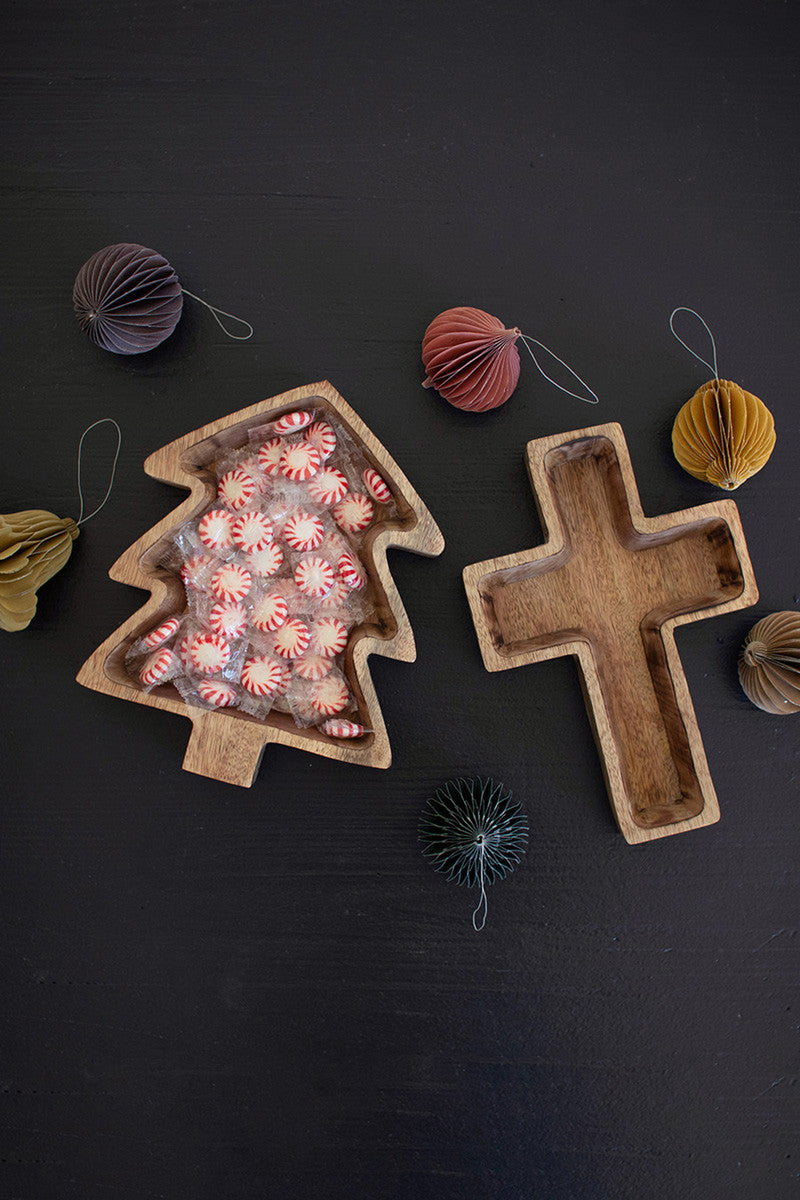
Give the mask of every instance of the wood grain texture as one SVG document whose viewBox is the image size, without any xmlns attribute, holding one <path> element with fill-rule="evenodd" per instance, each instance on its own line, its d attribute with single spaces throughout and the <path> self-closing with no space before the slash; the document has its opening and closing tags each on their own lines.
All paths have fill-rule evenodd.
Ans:
<svg viewBox="0 0 800 1200">
<path fill-rule="evenodd" d="M 155 479 L 189 489 L 187 500 L 127 550 L 108 571 L 113 580 L 151 590 L 150 600 L 96 649 L 77 674 L 78 682 L 95 690 L 189 717 L 193 727 L 183 766 L 187 770 L 231 784 L 251 787 L 267 743 L 279 743 L 346 762 L 386 769 L 391 763 L 390 743 L 367 662 L 370 653 L 411 663 L 417 657 L 412 628 L 385 559 L 387 548 L 398 547 L 431 557 L 441 554 L 445 542 L 430 513 L 391 456 L 329 382 L 297 388 L 218 419 L 154 452 L 145 463 L 145 471 Z M 358 704 L 358 721 L 371 731 L 359 740 L 343 741 L 327 736 L 315 727 L 300 729 L 289 714 L 271 713 L 261 721 L 238 711 L 208 711 L 186 703 L 170 684 L 147 691 L 125 670 L 125 655 L 133 643 L 167 616 L 186 607 L 181 579 L 160 562 L 176 528 L 207 508 L 216 496 L 216 481 L 209 468 L 220 455 L 246 444 L 249 429 L 304 407 L 335 416 L 391 486 L 398 508 L 398 519 L 378 522 L 365 534 L 360 552 L 368 577 L 366 595 L 373 599 L 376 618 L 355 628 L 345 650 L 345 672 Z"/>
<path fill-rule="evenodd" d="M 732 500 L 720 500 L 676 513 L 649 518 L 643 514 L 625 438 L 620 424 L 609 423 L 531 441 L 526 450 L 527 469 L 547 539 L 541 547 L 468 566 L 463 574 L 484 663 L 492 672 L 571 654 L 576 658 L 617 824 L 630 844 L 702 827 L 719 820 L 719 808 L 688 687 L 673 636 L 677 626 L 752 605 L 759 598 L 736 506 Z"/>
</svg>

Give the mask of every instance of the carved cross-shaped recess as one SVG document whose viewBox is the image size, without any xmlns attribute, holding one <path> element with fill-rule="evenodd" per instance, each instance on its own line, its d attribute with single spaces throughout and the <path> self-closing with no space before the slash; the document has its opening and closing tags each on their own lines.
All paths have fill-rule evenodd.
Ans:
<svg viewBox="0 0 800 1200">
<path fill-rule="evenodd" d="M 640 842 L 713 823 L 720 814 L 686 680 L 674 641 L 675 626 L 752 605 L 758 595 L 735 502 L 725 499 L 655 518 L 644 518 L 622 428 L 611 423 L 530 442 L 527 448 L 528 471 L 548 540 L 542 547 L 466 567 L 464 579 L 486 668 L 493 672 L 569 654 L 578 658 L 585 699 L 599 748 L 615 817 L 628 843 Z"/>
</svg>

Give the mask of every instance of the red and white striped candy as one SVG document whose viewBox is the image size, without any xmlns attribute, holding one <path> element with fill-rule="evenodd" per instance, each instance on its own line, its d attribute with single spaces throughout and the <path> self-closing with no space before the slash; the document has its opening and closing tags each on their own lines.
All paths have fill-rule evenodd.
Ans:
<svg viewBox="0 0 800 1200">
<path fill-rule="evenodd" d="M 310 681 L 318 681 L 330 673 L 333 665 L 331 660 L 318 655 L 308 654 L 296 661 L 294 667 L 295 673 L 302 679 Z"/>
<path fill-rule="evenodd" d="M 275 422 L 273 428 L 275 433 L 279 435 L 289 434 L 304 428 L 310 424 L 312 420 L 312 413 L 308 411 L 293 411 L 279 418 Z"/>
<path fill-rule="evenodd" d="M 263 632 L 273 632 L 279 628 L 285 623 L 289 612 L 288 605 L 284 597 L 280 593 L 274 592 L 266 594 L 256 601 L 251 612 L 251 622 L 253 626 Z"/>
<path fill-rule="evenodd" d="M 209 616 L 209 624 L 214 632 L 226 638 L 237 638 L 243 634 L 247 625 L 247 612 L 243 605 L 236 602 L 220 601 L 212 607 Z"/>
<path fill-rule="evenodd" d="M 302 441 L 285 448 L 281 456 L 279 465 L 281 471 L 286 477 L 295 482 L 305 482 L 319 470 L 322 461 L 318 450 L 307 442 Z"/>
<path fill-rule="evenodd" d="M 301 657 L 308 648 L 310 641 L 310 631 L 307 625 L 298 619 L 290 617 L 274 635 L 274 647 L 277 654 L 286 659 L 296 659 Z"/>
<path fill-rule="evenodd" d="M 283 531 L 283 538 L 292 549 L 299 552 L 316 549 L 324 538 L 324 528 L 318 517 L 310 513 L 301 511 L 295 514 L 287 521 Z"/>
<path fill-rule="evenodd" d="M 379 503 L 384 504 L 391 502 L 391 491 L 383 478 L 373 468 L 366 468 L 362 477 L 365 485 L 372 498 Z"/>
<path fill-rule="evenodd" d="M 317 449 L 324 461 L 328 459 L 336 447 L 336 435 L 332 427 L 326 421 L 318 420 L 310 425 L 305 436 L 307 441 Z"/>
<path fill-rule="evenodd" d="M 283 440 L 279 437 L 273 437 L 265 442 L 260 448 L 258 454 L 258 462 L 261 469 L 267 476 L 276 476 L 279 472 L 279 466 L 284 447 Z"/>
<path fill-rule="evenodd" d="M 349 533 L 356 533 L 366 528 L 372 518 L 374 510 L 372 503 L 368 497 L 362 493 L 349 493 L 332 510 L 334 518 L 340 528 Z"/>
<path fill-rule="evenodd" d="M 259 696 L 274 696 L 278 694 L 288 685 L 289 671 L 286 666 L 267 656 L 256 656 L 245 661 L 242 669 L 241 680 L 244 687 L 253 694 Z"/>
<path fill-rule="evenodd" d="M 191 643 L 195 635 L 190 633 L 185 636 L 180 643 L 178 651 L 181 661 L 187 670 L 191 666 L 190 650 Z"/>
<path fill-rule="evenodd" d="M 311 702 L 314 709 L 323 716 L 332 716 L 347 707 L 350 700 L 348 689 L 340 678 L 334 675 L 329 675 L 315 684 L 312 689 Z"/>
<path fill-rule="evenodd" d="M 308 489 L 313 499 L 322 505 L 331 505 L 343 499 L 347 492 L 349 485 L 347 479 L 338 469 L 331 467 L 321 469 L 309 482 Z"/>
<path fill-rule="evenodd" d="M 257 490 L 257 485 L 253 477 L 241 468 L 237 467 L 224 474 L 220 479 L 218 485 L 218 498 L 235 510 L 243 508 L 255 494 Z"/>
<path fill-rule="evenodd" d="M 264 513 L 257 511 L 248 511 L 237 518 L 232 527 L 232 537 L 237 546 L 246 553 L 265 549 L 270 543 L 272 538 L 272 524 Z"/>
<path fill-rule="evenodd" d="M 295 583 L 299 590 L 305 595 L 312 598 L 320 598 L 326 595 L 334 585 L 335 577 L 333 568 L 327 560 L 319 556 L 311 556 L 302 559 L 297 565 L 294 576 Z"/>
<path fill-rule="evenodd" d="M 348 586 L 340 580 L 337 580 L 329 593 L 320 602 L 319 607 L 322 609 L 340 609 L 346 605 L 350 590 Z"/>
<path fill-rule="evenodd" d="M 200 520 L 198 526 L 198 534 L 203 544 L 212 549 L 227 549 L 233 545 L 232 533 L 233 523 L 233 517 L 229 512 L 219 509 L 214 509 L 206 513 Z"/>
<path fill-rule="evenodd" d="M 327 658 L 332 658 L 343 650 L 347 642 L 348 632 L 347 628 L 342 621 L 333 616 L 326 616 L 319 619 L 312 630 L 311 652 Z"/>
<path fill-rule="evenodd" d="M 197 686 L 198 693 L 203 700 L 219 708 L 228 707 L 234 704 L 236 700 L 236 691 L 231 685 L 222 680 L 201 680 Z"/>
<path fill-rule="evenodd" d="M 146 659 L 141 669 L 139 679 L 144 686 L 150 686 L 162 681 L 175 672 L 178 667 L 178 658 L 171 650 L 165 648 L 158 651 Z"/>
<path fill-rule="evenodd" d="M 209 556 L 200 554 L 192 557 L 185 561 L 181 570 L 181 576 L 186 590 L 205 590 L 210 578 L 211 570 L 215 565 L 215 560 Z"/>
<path fill-rule="evenodd" d="M 169 619 L 146 635 L 143 639 L 143 645 L 150 649 L 154 649 L 170 639 L 178 630 L 180 623 L 178 618 L 174 617 Z"/>
<path fill-rule="evenodd" d="M 283 553 L 278 543 L 271 543 L 263 549 L 247 554 L 247 565 L 251 572 L 262 578 L 276 575 L 283 563 Z"/>
<path fill-rule="evenodd" d="M 342 554 L 338 562 L 338 570 L 340 577 L 347 587 L 353 590 L 359 590 L 363 589 L 366 583 L 366 577 L 362 570 L 360 565 L 349 551 Z"/>
<path fill-rule="evenodd" d="M 231 562 L 222 565 L 213 575 L 211 581 L 211 589 L 220 599 L 237 601 L 243 599 L 251 589 L 252 579 L 249 571 L 237 563 Z"/>
<path fill-rule="evenodd" d="M 211 674 L 224 668 L 230 660 L 231 654 L 230 646 L 224 638 L 217 634 L 209 633 L 201 633 L 193 638 L 189 645 L 189 657 L 194 668 L 202 674 Z"/>
<path fill-rule="evenodd" d="M 357 723 L 341 718 L 334 718 L 326 721 L 320 727 L 322 732 L 331 737 L 342 739 L 346 739 L 359 737 L 367 732 L 365 727 Z"/>
</svg>

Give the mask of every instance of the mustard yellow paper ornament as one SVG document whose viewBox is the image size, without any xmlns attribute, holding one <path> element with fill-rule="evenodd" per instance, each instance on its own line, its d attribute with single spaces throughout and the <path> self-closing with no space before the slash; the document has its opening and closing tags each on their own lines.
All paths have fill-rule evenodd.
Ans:
<svg viewBox="0 0 800 1200">
<path fill-rule="evenodd" d="M 0 629 L 11 632 L 27 628 L 36 612 L 38 588 L 64 567 L 71 553 L 73 540 L 80 534 L 76 522 L 71 518 L 59 518 L 52 513 L 42 510 L 29 510 L 0 516 Z"/>
<path fill-rule="evenodd" d="M 683 405 L 676 418 L 672 434 L 672 444 L 676 460 L 692 476 L 725 490 L 734 490 L 763 467 L 771 455 L 776 439 L 773 417 L 762 401 L 736 384 L 719 378 L 714 337 L 702 317 L 691 309 L 676 308 L 670 318 L 670 327 L 675 337 L 697 358 L 714 372 L 714 378 L 699 388 L 692 398 Z M 673 320 L 678 311 L 685 311 L 697 316 L 709 334 L 713 350 L 713 366 L 700 357 L 674 332 Z"/>
<path fill-rule="evenodd" d="M 77 519 L 59 517 L 48 511 L 35 509 L 0 515 L 0 629 L 12 633 L 27 628 L 36 613 L 39 588 L 63 568 L 70 556 L 73 543 L 80 533 L 79 526 L 99 512 L 110 495 L 121 444 L 121 433 L 115 421 L 106 418 L 88 427 L 81 437 L 78 450 L 78 489 L 80 501 L 80 512 Z M 83 517 L 83 495 L 81 485 L 81 450 L 85 436 L 92 429 L 108 421 L 117 428 L 118 442 L 108 489 L 100 505 L 89 516 Z"/>
</svg>

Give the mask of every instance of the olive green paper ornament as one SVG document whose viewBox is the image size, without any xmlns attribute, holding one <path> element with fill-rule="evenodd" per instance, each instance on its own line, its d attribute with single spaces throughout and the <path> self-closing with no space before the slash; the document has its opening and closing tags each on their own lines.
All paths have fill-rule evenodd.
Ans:
<svg viewBox="0 0 800 1200">
<path fill-rule="evenodd" d="M 82 435 L 78 447 L 78 491 L 81 510 L 77 519 L 61 518 L 46 510 L 35 509 L 0 515 L 0 631 L 17 632 L 28 627 L 36 613 L 39 588 L 63 568 L 70 556 L 73 544 L 80 531 L 79 526 L 97 514 L 110 496 L 121 445 L 121 433 L 118 424 L 110 418 L 103 418 L 87 428 Z M 87 516 L 83 515 L 84 503 L 81 482 L 81 452 L 84 439 L 91 429 L 106 423 L 112 424 L 117 432 L 117 447 L 107 491 L 100 505 Z"/>
<path fill-rule="evenodd" d="M 36 613 L 38 588 L 65 566 L 71 554 L 73 541 L 79 534 L 77 523 L 71 518 L 61 518 L 44 510 L 28 510 L 0 516 L 0 628 L 10 632 L 22 630 L 28 626 Z"/>
</svg>

